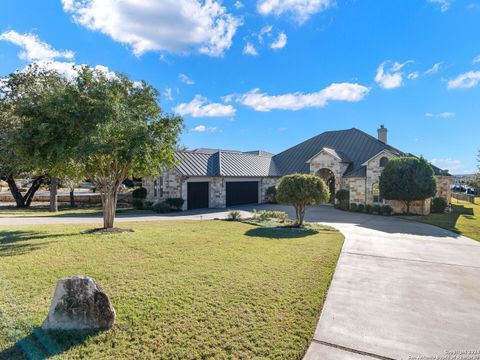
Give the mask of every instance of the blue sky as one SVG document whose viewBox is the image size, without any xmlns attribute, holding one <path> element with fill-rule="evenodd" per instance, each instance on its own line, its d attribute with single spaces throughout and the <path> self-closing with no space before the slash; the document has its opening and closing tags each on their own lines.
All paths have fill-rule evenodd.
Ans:
<svg viewBox="0 0 480 360">
<path fill-rule="evenodd" d="M 184 115 L 186 126 L 181 142 L 190 148 L 205 147 L 245 150 L 261 149 L 278 152 L 324 131 L 356 127 L 374 135 L 381 123 L 389 129 L 389 143 L 403 150 L 424 156 L 437 165 L 454 173 L 470 173 L 476 169 L 476 153 L 479 148 L 480 78 L 480 0 L 248 0 L 161 0 L 52 0 L 48 1 L 2 0 L 0 4 L 0 75 L 5 75 L 34 61 L 67 73 L 73 64 L 87 64 L 125 73 L 135 80 L 143 79 L 153 84 L 162 92 L 161 101 L 163 109 Z"/>
</svg>

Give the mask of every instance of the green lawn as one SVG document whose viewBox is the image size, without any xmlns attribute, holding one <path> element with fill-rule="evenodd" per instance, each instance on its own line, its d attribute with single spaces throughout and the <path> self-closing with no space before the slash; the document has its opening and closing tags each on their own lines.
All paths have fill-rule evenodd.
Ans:
<svg viewBox="0 0 480 360">
<path fill-rule="evenodd" d="M 94 216 L 102 216 L 102 211 L 101 207 L 85 207 L 71 208 L 67 205 L 60 206 L 58 212 L 54 213 L 49 212 L 49 205 L 35 206 L 28 208 L 17 208 L 14 206 L 10 206 L 0 205 L 0 217 L 31 217 L 35 216 L 44 217 L 71 217 Z M 117 209 L 117 214 L 130 215 L 135 215 L 152 214 L 153 212 L 149 210 L 137 210 L 130 207 L 122 208 Z"/>
<path fill-rule="evenodd" d="M 404 218 L 411 220 L 414 220 L 427 223 L 441 227 L 480 241 L 480 202 L 478 198 L 476 204 L 458 200 L 452 198 L 452 212 L 445 214 L 431 214 L 427 216 L 405 216 Z"/>
<path fill-rule="evenodd" d="M 242 223 L 219 221 L 170 221 L 122 224 L 134 228 L 137 232 L 119 235 L 80 235 L 79 231 L 89 226 L 67 225 L 16 227 L 0 227 L 0 359 L 20 359 L 22 351 L 35 355 L 30 359 L 43 359 L 52 355 L 70 359 L 84 358 L 95 359 L 300 359 L 311 339 L 343 242 L 343 235 L 334 231 L 306 232 L 261 228 Z M 96 279 L 110 296 L 117 313 L 117 323 L 110 331 L 94 334 L 43 333 L 39 328 L 47 313 L 57 278 L 75 274 L 89 275 Z"/>
</svg>

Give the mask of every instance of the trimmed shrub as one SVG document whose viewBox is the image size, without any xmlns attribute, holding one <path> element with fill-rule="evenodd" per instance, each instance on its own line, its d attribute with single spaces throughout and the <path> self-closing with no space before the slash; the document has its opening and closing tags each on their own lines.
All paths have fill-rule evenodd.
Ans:
<svg viewBox="0 0 480 360">
<path fill-rule="evenodd" d="M 431 212 L 434 213 L 444 213 L 448 205 L 447 201 L 443 198 L 441 197 L 437 197 L 433 199 L 431 205 Z"/>
<path fill-rule="evenodd" d="M 240 211 L 234 210 L 233 211 L 229 211 L 227 218 L 227 220 L 232 221 L 240 221 L 242 219 Z"/>
<path fill-rule="evenodd" d="M 357 208 L 357 212 L 364 212 L 365 208 L 365 205 L 363 204 L 358 204 Z"/>
<path fill-rule="evenodd" d="M 154 203 L 153 201 L 143 201 L 143 209 L 147 210 L 151 210 Z"/>
<path fill-rule="evenodd" d="M 167 198 L 165 201 L 166 203 L 170 205 L 173 210 L 181 210 L 184 203 L 184 199 L 180 198 Z"/>
<path fill-rule="evenodd" d="M 132 200 L 132 205 L 135 209 L 142 210 L 144 207 L 143 201 L 142 199 L 134 198 Z"/>
<path fill-rule="evenodd" d="M 369 214 L 371 214 L 373 211 L 373 206 L 371 204 L 367 204 L 366 206 L 365 204 L 365 212 Z"/>
<path fill-rule="evenodd" d="M 378 204 L 377 204 L 373 206 L 373 213 L 375 213 L 379 215 L 380 215 L 382 210 L 382 206 Z"/>
<path fill-rule="evenodd" d="M 393 212 L 393 208 L 389 205 L 384 205 L 381 207 L 381 211 L 382 215 L 386 216 L 390 216 Z"/>
<path fill-rule="evenodd" d="M 142 187 L 141 187 L 132 191 L 132 197 L 138 199 L 145 199 L 147 196 L 147 189 Z"/>
<path fill-rule="evenodd" d="M 282 211 L 264 210 L 265 211 L 261 211 L 258 213 L 260 217 L 264 217 L 268 219 L 277 219 L 283 221 L 289 220 L 288 219 L 288 215 L 287 213 Z"/>
<path fill-rule="evenodd" d="M 341 204 L 344 204 L 349 202 L 349 191 L 345 189 L 341 189 L 337 191 L 335 195 L 335 199 Z"/>
<path fill-rule="evenodd" d="M 356 203 L 352 203 L 351 205 L 350 203 L 350 211 L 355 212 L 357 212 L 358 208 L 358 205 Z"/>
<path fill-rule="evenodd" d="M 171 205 L 163 201 L 161 202 L 157 202 L 152 205 L 152 210 L 158 213 L 167 213 L 171 211 Z"/>
<path fill-rule="evenodd" d="M 269 203 L 273 204 L 277 203 L 276 197 L 277 193 L 277 189 L 276 186 L 272 186 L 266 189 L 266 202 Z"/>
</svg>

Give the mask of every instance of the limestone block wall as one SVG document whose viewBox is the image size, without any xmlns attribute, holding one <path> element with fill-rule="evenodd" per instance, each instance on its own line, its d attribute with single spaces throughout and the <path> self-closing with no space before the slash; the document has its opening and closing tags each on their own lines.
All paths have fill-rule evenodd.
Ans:
<svg viewBox="0 0 480 360">
<path fill-rule="evenodd" d="M 359 177 L 350 177 L 352 178 L 348 178 L 348 187 L 350 194 L 350 203 L 363 204 L 365 204 L 365 178 Z"/>
<path fill-rule="evenodd" d="M 320 152 L 316 157 L 311 160 L 310 165 L 310 174 L 315 175 L 320 169 L 325 168 L 331 170 L 335 177 L 335 191 L 337 191 L 342 188 L 343 188 L 344 184 L 343 180 L 343 176 L 349 164 L 341 162 L 340 160 L 333 156 L 325 152 Z"/>
<path fill-rule="evenodd" d="M 280 181 L 281 177 L 265 177 L 261 179 L 260 184 L 260 203 L 265 203 L 266 201 L 266 193 L 268 188 L 272 186 L 277 186 Z"/>
<path fill-rule="evenodd" d="M 369 161 L 366 166 L 367 166 L 366 173 L 367 177 L 366 188 L 366 203 L 373 203 L 373 188 L 374 184 L 378 184 L 380 176 L 384 168 L 380 166 L 380 158 L 386 157 L 390 159 L 396 156 L 388 152 L 385 151 L 378 154 Z"/>
<path fill-rule="evenodd" d="M 451 188 L 453 177 L 451 176 L 436 176 L 437 193 L 436 196 L 439 197 L 443 197 L 447 202 L 451 202 L 452 193 Z"/>
<path fill-rule="evenodd" d="M 418 215 L 428 215 L 430 212 L 431 203 L 431 199 L 427 199 L 424 201 L 416 201 L 411 203 L 410 208 L 410 213 Z M 386 200 L 385 203 L 389 205 L 393 208 L 393 212 L 397 214 L 401 214 L 406 213 L 407 209 L 406 205 L 401 201 Z"/>
<path fill-rule="evenodd" d="M 168 198 L 182 197 L 182 185 L 184 181 L 183 177 L 174 171 L 166 171 L 161 175 L 157 178 L 145 178 L 142 185 L 147 189 L 147 200 L 155 202 L 158 201 L 162 201 Z M 154 181 L 157 180 L 157 193 L 155 197 Z"/>
<path fill-rule="evenodd" d="M 225 178 L 221 177 L 211 177 L 209 192 L 210 202 L 209 207 L 214 208 L 226 208 L 226 193 Z"/>
</svg>

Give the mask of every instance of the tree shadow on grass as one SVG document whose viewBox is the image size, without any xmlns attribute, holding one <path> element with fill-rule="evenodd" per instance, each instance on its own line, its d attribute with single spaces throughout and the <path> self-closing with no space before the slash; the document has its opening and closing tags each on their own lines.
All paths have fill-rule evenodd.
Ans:
<svg viewBox="0 0 480 360">
<path fill-rule="evenodd" d="M 75 346 L 83 344 L 90 338 L 97 335 L 100 331 L 44 331 L 39 327 L 35 327 L 31 333 L 18 341 L 10 347 L 0 352 L 0 360 L 11 360 L 16 359 L 41 360 L 62 354 Z"/>
<path fill-rule="evenodd" d="M 318 232 L 317 230 L 305 228 L 282 227 L 274 228 L 262 227 L 258 227 L 249 230 L 245 232 L 245 236 L 257 237 L 261 237 L 275 239 L 285 239 L 302 238 L 313 235 L 317 234 Z"/>
<path fill-rule="evenodd" d="M 2 230 L 0 233 L 0 257 L 20 255 L 39 249 L 55 241 L 33 242 L 31 240 L 48 239 L 59 237 L 71 236 L 75 234 L 52 234 L 44 232 L 26 231 L 8 231 Z"/>
</svg>

